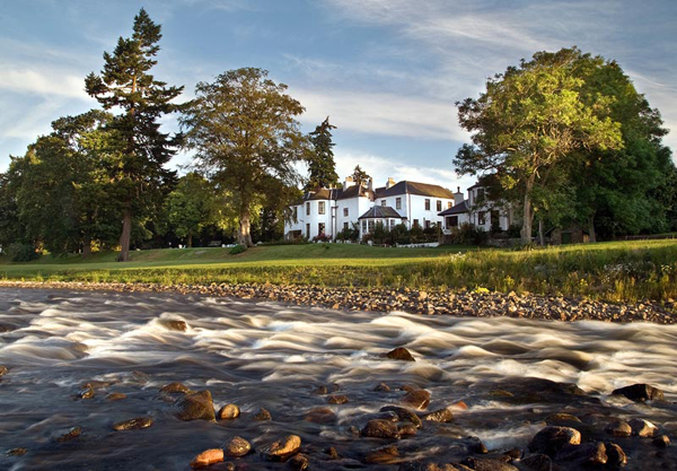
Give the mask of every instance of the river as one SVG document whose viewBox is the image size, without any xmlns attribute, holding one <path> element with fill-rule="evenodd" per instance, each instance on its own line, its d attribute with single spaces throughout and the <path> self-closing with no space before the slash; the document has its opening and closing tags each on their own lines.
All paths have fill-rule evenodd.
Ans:
<svg viewBox="0 0 677 471">
<path fill-rule="evenodd" d="M 643 418 L 651 421 L 669 436 L 677 439 L 677 326 L 645 323 L 617 324 L 589 321 L 569 323 L 507 318 L 470 318 L 389 313 L 350 312 L 259 302 L 181 295 L 8 289 L 0 289 L 0 363 L 10 370 L 0 381 L 0 469 L 23 470 L 91 469 L 186 470 L 191 459 L 202 450 L 221 446 L 228 437 L 239 435 L 252 442 L 255 451 L 279 434 L 294 433 L 301 436 L 313 469 L 398 469 L 398 464 L 364 464 L 363 455 L 389 441 L 356 437 L 354 432 L 385 405 L 398 404 L 404 393 L 399 387 L 408 385 L 426 389 L 431 395 L 429 411 L 447 407 L 455 413 L 452 422 L 426 424 L 418 433 L 397 443 L 402 461 L 433 457 L 438 461 L 461 459 L 459 448 L 469 436 L 479 437 L 490 451 L 525 447 L 551 413 L 563 411 L 595 418 L 597 425 L 616 418 Z M 173 404 L 158 392 L 160 387 L 178 380 L 194 390 L 211 390 L 216 408 L 227 403 L 237 403 L 243 414 L 235 420 L 215 422 L 177 420 Z M 674 469 L 677 459 L 674 444 L 665 450 L 627 438 L 628 469 Z M 634 383 L 649 383 L 665 391 L 665 403 L 645 404 L 610 395 L 611 390 Z M 149 429 L 120 432 L 112 431 L 113 422 L 140 416 L 152 416 L 155 422 Z M 285 464 L 268 462 L 255 453 L 237 460 L 241 469 L 288 469 Z M 415 363 L 384 359 L 384 353 L 401 345 L 412 352 Z M 320 424 L 306 420 L 309 410 L 328 407 L 336 418 Z M 316 392 L 321 385 L 349 398 L 346 404 L 327 404 L 327 396 Z M 73 399 L 87 382 L 97 382 L 93 399 Z M 83 431 L 76 439 L 61 442 L 55 439 L 76 425 Z M 273 420 L 262 422 L 251 418 L 262 406 L 270 411 Z M 557 383 L 572 383 L 587 393 L 577 396 Z M 28 450 L 23 456 L 7 456 L 5 451 L 19 447 Z M 185 321 L 186 331 L 172 329 L 168 320 Z M 111 401 L 105 397 L 112 392 L 125 393 L 126 400 Z M 324 451 L 332 445 L 341 457 L 331 461 Z M 390 386 L 390 391 L 375 390 L 381 382 Z"/>
</svg>

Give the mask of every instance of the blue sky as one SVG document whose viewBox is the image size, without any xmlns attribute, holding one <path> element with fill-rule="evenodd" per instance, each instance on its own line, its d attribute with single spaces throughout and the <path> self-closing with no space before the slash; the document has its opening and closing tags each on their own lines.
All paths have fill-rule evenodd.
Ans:
<svg viewBox="0 0 677 471">
<path fill-rule="evenodd" d="M 663 116 L 667 128 L 675 129 L 664 141 L 675 151 L 677 142 L 677 1 L 629 1 L 374 0 L 221 0 L 108 1 L 90 0 L 0 0 L 0 171 L 6 170 L 10 155 L 22 155 L 38 135 L 48 133 L 52 119 L 85 111 L 97 105 L 83 91 L 85 74 L 102 69 L 102 51 L 112 51 L 119 36 L 129 36 L 134 15 L 143 6 L 164 31 L 155 76 L 172 84 L 185 85 L 185 97 L 190 99 L 197 81 L 209 81 L 225 70 L 248 66 L 267 68 L 274 79 L 288 84 L 290 93 L 307 108 L 300 121 L 307 132 L 329 115 L 335 129 L 337 170 L 342 178 L 358 163 L 381 185 L 388 176 L 438 183 L 451 188 L 470 185 L 472 178 L 458 178 L 451 165 L 452 156 L 468 136 L 458 125 L 454 102 L 480 94 L 487 78 L 539 50 L 555 50 L 576 45 L 584 51 L 616 60 Z M 184 153 L 171 162 L 175 168 L 191 161 Z M 170 130 L 177 124 L 171 117 L 164 124 Z"/>
</svg>

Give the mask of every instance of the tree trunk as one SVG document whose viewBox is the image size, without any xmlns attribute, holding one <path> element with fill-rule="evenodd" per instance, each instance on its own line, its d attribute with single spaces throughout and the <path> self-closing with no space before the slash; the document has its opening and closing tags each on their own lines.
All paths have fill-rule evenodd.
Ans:
<svg viewBox="0 0 677 471">
<path fill-rule="evenodd" d="M 530 194 L 532 190 L 535 179 L 535 174 L 533 174 L 528 177 L 526 184 L 523 205 L 523 223 L 521 233 L 521 240 L 522 244 L 526 244 L 531 243 L 533 218 L 533 212 L 530 199 Z"/>
<path fill-rule="evenodd" d="M 589 242 L 596 242 L 596 236 L 594 222 L 594 215 L 592 215 L 588 218 L 588 222 L 589 230 L 588 228 L 589 234 Z"/>
<path fill-rule="evenodd" d="M 543 246 L 545 245 L 544 234 L 543 222 L 541 218 L 539 218 L 538 223 L 539 245 Z"/>
<path fill-rule="evenodd" d="M 187 238 L 187 246 L 188 248 L 192 248 L 192 232 L 189 231 Z"/>
<path fill-rule="evenodd" d="M 131 238 L 132 218 L 131 209 L 128 204 L 127 206 L 123 211 L 123 224 L 122 231 L 119 242 L 121 247 L 121 251 L 117 261 L 125 262 L 129 260 L 129 251 Z"/>
<path fill-rule="evenodd" d="M 248 208 L 242 208 L 239 219 L 238 243 L 245 247 L 251 247 L 254 245 L 251 236 L 251 229 L 250 216 Z"/>
<path fill-rule="evenodd" d="M 92 255 L 91 254 L 91 238 L 88 236 L 84 236 L 83 241 L 82 254 L 82 258 L 87 258 Z"/>
</svg>

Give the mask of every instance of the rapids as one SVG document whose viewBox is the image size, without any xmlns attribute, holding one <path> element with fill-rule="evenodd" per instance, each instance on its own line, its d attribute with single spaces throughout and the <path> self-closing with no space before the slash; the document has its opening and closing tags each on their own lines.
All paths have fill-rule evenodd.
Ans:
<svg viewBox="0 0 677 471">
<path fill-rule="evenodd" d="M 417 436 L 397 442 L 403 457 L 442 456 L 453 448 L 454 439 L 477 435 L 489 449 L 524 448 L 533 434 L 544 426 L 544 417 L 561 410 L 624 418 L 641 417 L 658 424 L 674 441 L 677 437 L 677 326 L 644 323 L 616 324 L 588 321 L 569 323 L 506 318 L 470 318 L 389 313 L 352 312 L 193 296 L 8 289 L 0 289 L 0 363 L 10 369 L 0 382 L 0 469 L 91 469 L 184 470 L 199 451 L 220 446 L 235 434 L 250 440 L 255 448 L 278 434 L 295 433 L 302 437 L 305 451 L 320 454 L 331 445 L 345 458 L 334 463 L 330 460 L 312 469 L 397 469 L 397 465 L 364 465 L 359 460 L 365 451 L 386 444 L 378 439 L 356 439 L 349 427 L 362 428 L 368 415 L 402 398 L 398 386 L 414 384 L 431 392 L 430 411 L 464 401 L 469 409 L 454 408 L 454 422 L 423 428 Z M 159 387 L 178 380 L 195 390 L 210 389 L 217 407 L 231 402 L 240 405 L 242 417 L 228 422 L 181 422 L 173 416 L 172 405 L 159 397 Z M 635 383 L 649 383 L 665 391 L 665 405 L 651 406 L 608 395 L 613 389 Z M 589 394 L 576 405 L 540 391 L 544 383 L 530 378 L 572 383 Z M 112 423 L 138 416 L 153 416 L 154 426 L 140 431 L 114 432 Z M 331 405 L 315 391 L 319 385 L 334 385 L 350 399 L 345 405 Z M 303 420 L 310 408 L 327 407 L 337 414 L 337 423 L 317 424 Z M 630 450 L 628 469 L 640 469 L 647 459 L 664 459 L 675 465 L 674 444 L 662 458 Z M 417 358 L 415 362 L 390 361 L 382 355 L 397 346 L 404 346 Z M 255 457 L 240 459 L 252 469 L 287 469 L 285 464 L 265 462 Z M 92 400 L 73 400 L 83 383 L 101 381 Z M 81 437 L 61 444 L 53 439 L 75 425 L 83 428 Z M 263 406 L 272 413 L 272 422 L 257 422 L 250 419 Z M 186 321 L 186 331 L 169 330 L 166 320 Z M 25 456 L 6 456 L 4 452 L 17 446 L 29 449 Z M 128 394 L 125 400 L 109 401 L 104 398 L 110 391 Z M 381 382 L 391 385 L 390 393 L 373 390 Z"/>
</svg>

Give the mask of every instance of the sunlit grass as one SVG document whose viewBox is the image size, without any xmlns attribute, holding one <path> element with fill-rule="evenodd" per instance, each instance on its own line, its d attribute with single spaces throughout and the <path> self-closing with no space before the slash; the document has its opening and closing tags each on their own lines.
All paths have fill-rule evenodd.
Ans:
<svg viewBox="0 0 677 471">
<path fill-rule="evenodd" d="M 382 248 L 344 244 L 315 244 L 257 247 L 238 255 L 230 255 L 227 248 L 168 249 L 133 252 L 131 262 L 118 264 L 113 253 L 96 254 L 86 262 L 75 256 L 64 258 L 45 257 L 32 263 L 18 264 L 0 263 L 0 277 L 10 279 L 114 282 L 143 282 L 169 284 L 269 283 L 284 285 L 313 285 L 329 287 L 372 287 L 442 289 L 484 289 L 556 295 L 573 295 L 614 301 L 665 300 L 677 297 L 677 240 L 653 240 L 574 245 L 524 251 L 454 247 L 427 249 Z"/>
</svg>

